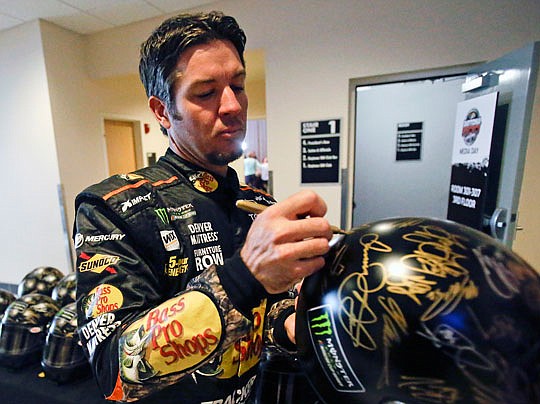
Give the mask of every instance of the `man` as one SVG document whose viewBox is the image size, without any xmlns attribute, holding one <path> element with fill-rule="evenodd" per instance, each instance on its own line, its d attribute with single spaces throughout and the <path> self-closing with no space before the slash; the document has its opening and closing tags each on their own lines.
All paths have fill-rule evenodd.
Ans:
<svg viewBox="0 0 540 404">
<path fill-rule="evenodd" d="M 146 397 L 153 402 L 202 403 L 249 402 L 263 344 L 272 343 L 276 348 L 294 349 L 294 307 L 286 292 L 300 280 L 322 267 L 331 234 L 330 226 L 323 216 L 327 210 L 324 202 L 313 192 L 303 191 L 277 204 L 269 195 L 239 184 L 236 174 L 227 164 L 241 156 L 241 144 L 245 135 L 248 103 L 244 88 L 246 74 L 243 57 L 245 35 L 232 17 L 214 12 L 208 14 L 182 15 L 167 20 L 155 30 L 141 48 L 140 75 L 148 96 L 148 104 L 169 139 L 169 150 L 155 165 L 132 173 L 114 176 L 81 192 L 76 199 L 75 243 L 77 252 L 79 334 L 100 388 L 108 400 L 129 401 Z M 270 206 L 257 216 L 238 209 L 235 204 L 239 198 Z"/>
<path fill-rule="evenodd" d="M 259 167 L 260 165 L 258 160 L 254 151 L 250 151 L 244 160 L 244 172 L 245 180 L 246 184 L 256 188 L 260 188 L 257 179 L 257 174 L 259 171 Z"/>
</svg>

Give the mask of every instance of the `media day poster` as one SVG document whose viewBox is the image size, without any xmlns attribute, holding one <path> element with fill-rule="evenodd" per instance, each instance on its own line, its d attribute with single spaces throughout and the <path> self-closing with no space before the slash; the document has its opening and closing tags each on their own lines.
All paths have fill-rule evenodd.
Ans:
<svg viewBox="0 0 540 404">
<path fill-rule="evenodd" d="M 489 170 L 489 161 L 498 93 L 494 92 L 489 94 L 481 96 L 458 103 L 455 126 L 452 159 L 452 165 L 447 218 L 480 230 L 482 229 L 486 192 Z"/>
</svg>

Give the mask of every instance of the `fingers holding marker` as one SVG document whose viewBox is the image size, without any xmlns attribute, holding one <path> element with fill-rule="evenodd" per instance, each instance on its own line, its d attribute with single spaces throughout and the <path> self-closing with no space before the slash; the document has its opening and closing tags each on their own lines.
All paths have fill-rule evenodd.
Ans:
<svg viewBox="0 0 540 404">
<path fill-rule="evenodd" d="M 266 208 L 249 201 L 245 203 L 239 201 L 237 206 L 251 212 L 260 213 L 254 222 L 249 232 L 245 243 L 240 253 L 242 258 L 254 276 L 265 288 L 270 293 L 277 293 L 285 291 L 296 282 L 320 269 L 324 264 L 324 255 L 329 251 L 329 241 L 332 237 L 332 229 L 327 220 L 322 217 L 326 212 L 326 204 L 318 195 L 310 191 L 302 191 L 281 202 Z"/>
</svg>

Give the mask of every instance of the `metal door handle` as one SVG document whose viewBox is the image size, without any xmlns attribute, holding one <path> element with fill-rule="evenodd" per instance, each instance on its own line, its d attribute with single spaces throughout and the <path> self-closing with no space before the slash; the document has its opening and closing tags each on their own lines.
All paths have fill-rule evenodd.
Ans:
<svg viewBox="0 0 540 404">
<path fill-rule="evenodd" d="M 500 240 L 503 240 L 505 229 L 507 225 L 507 209 L 503 208 L 496 208 L 489 220 L 489 224 L 490 232 L 491 236 Z"/>
</svg>

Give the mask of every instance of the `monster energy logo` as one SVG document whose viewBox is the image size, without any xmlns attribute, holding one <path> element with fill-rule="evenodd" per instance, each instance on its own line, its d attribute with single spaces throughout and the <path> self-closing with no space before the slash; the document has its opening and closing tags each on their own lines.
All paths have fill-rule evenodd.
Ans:
<svg viewBox="0 0 540 404">
<path fill-rule="evenodd" d="M 319 363 L 327 378 L 333 386 L 336 391 L 347 392 L 365 392 L 365 389 L 352 368 L 349 362 L 341 344 L 339 327 L 336 328 L 332 312 L 332 307 L 328 305 L 322 305 L 308 310 L 307 315 L 309 324 L 311 341 Z"/>
<path fill-rule="evenodd" d="M 164 208 L 159 208 L 154 210 L 156 214 L 164 224 L 169 224 L 169 218 L 167 212 L 168 211 Z"/>
<path fill-rule="evenodd" d="M 319 316 L 310 319 L 310 326 L 312 330 L 314 335 L 318 336 L 327 335 L 332 335 L 332 325 L 329 317 L 328 312 L 325 312 Z"/>
</svg>

